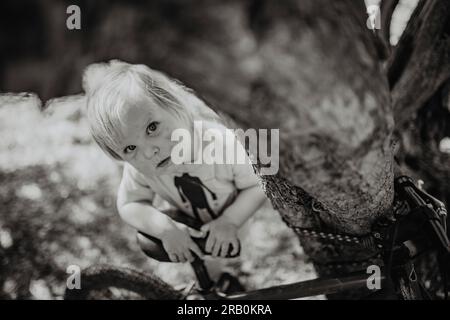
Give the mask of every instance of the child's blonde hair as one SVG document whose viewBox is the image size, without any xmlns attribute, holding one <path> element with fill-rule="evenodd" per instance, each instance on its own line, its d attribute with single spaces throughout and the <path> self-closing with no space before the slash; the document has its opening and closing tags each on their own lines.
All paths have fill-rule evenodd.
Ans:
<svg viewBox="0 0 450 320">
<path fill-rule="evenodd" d="M 87 112 L 89 125 L 92 136 L 102 150 L 117 160 L 122 160 L 121 156 L 113 150 L 118 148 L 118 142 L 123 138 L 120 129 L 120 121 L 121 109 L 126 105 L 132 105 L 143 98 L 148 99 L 159 106 L 165 108 L 181 117 L 185 117 L 188 121 L 201 120 L 207 120 L 220 122 L 218 115 L 213 111 L 189 89 L 160 72 L 143 65 L 134 65 L 118 60 L 112 60 L 107 63 L 97 63 L 89 65 L 84 72 L 82 81 L 87 100 Z"/>
</svg>

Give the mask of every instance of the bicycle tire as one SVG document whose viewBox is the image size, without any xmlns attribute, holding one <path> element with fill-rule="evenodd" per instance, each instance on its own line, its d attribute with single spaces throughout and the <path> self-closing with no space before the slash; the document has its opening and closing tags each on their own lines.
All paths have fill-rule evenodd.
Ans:
<svg viewBox="0 0 450 320">
<path fill-rule="evenodd" d="M 125 290 L 133 293 L 140 298 L 148 300 L 178 300 L 182 299 L 182 294 L 171 286 L 153 274 L 145 274 L 129 268 L 111 266 L 107 265 L 98 265 L 89 267 L 82 271 L 81 276 L 81 289 L 65 289 L 64 300 L 102 300 L 106 298 L 100 297 L 97 293 L 115 288 L 119 290 Z M 105 299 L 115 300 L 120 298 L 112 296 Z"/>
</svg>

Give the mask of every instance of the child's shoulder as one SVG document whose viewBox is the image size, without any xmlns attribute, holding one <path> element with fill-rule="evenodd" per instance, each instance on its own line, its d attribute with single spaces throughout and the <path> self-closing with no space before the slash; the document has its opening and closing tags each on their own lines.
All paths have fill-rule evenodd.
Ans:
<svg viewBox="0 0 450 320">
<path fill-rule="evenodd" d="M 235 131 L 227 127 L 222 123 L 209 121 L 202 121 L 200 129 L 203 141 L 206 145 L 214 144 L 214 154 L 220 154 L 225 157 L 223 164 L 235 164 L 234 162 L 230 162 L 229 159 L 237 157 L 241 158 L 246 155 L 246 152 L 238 137 L 235 135 Z M 208 151 L 204 153 L 209 154 Z M 227 159 L 229 161 L 224 161 Z"/>
<path fill-rule="evenodd" d="M 123 180 L 130 179 L 138 181 L 142 183 L 148 183 L 146 178 L 144 174 L 141 173 L 135 168 L 131 165 L 129 163 L 125 162 L 123 165 L 122 173 L 123 171 L 122 178 Z"/>
</svg>

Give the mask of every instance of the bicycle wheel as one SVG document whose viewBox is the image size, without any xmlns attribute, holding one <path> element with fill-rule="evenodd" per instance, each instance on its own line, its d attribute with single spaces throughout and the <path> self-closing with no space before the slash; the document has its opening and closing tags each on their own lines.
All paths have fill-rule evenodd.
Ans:
<svg viewBox="0 0 450 320">
<path fill-rule="evenodd" d="M 117 267 L 105 265 L 98 265 L 87 268 L 81 272 L 81 289 L 66 289 L 64 299 L 69 300 L 158 300 L 178 300 L 182 298 L 181 293 L 155 275 L 149 275 L 127 268 Z"/>
</svg>

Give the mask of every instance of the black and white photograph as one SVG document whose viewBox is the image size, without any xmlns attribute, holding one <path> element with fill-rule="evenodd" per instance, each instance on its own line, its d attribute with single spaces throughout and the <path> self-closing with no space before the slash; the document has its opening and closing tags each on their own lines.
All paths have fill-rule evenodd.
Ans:
<svg viewBox="0 0 450 320">
<path fill-rule="evenodd" d="M 173 300 L 173 305 L 154 304 L 166 314 L 181 318 L 276 316 L 282 312 L 275 299 L 305 305 L 310 300 L 448 300 L 450 292 L 450 246 L 447 211 L 450 205 L 450 0 L 162 0 L 134 1 L 4 0 L 0 2 L 0 300 Z"/>
</svg>

